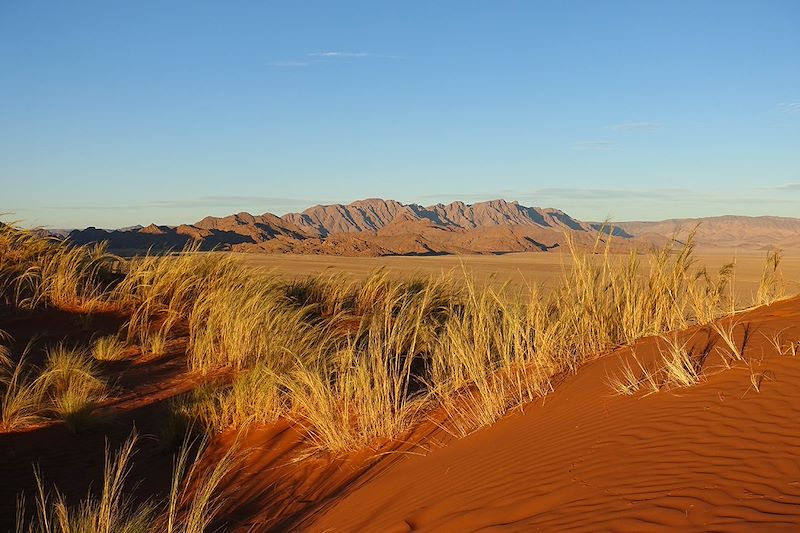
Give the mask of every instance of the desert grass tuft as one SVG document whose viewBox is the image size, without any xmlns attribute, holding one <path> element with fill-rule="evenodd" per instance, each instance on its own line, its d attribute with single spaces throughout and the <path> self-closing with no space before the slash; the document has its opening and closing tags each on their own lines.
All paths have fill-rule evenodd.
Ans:
<svg viewBox="0 0 800 533">
<path fill-rule="evenodd" d="M 785 295 L 784 283 L 780 267 L 782 256 L 781 250 L 777 249 L 768 253 L 755 298 L 755 305 L 768 305 L 781 298 Z"/>
<path fill-rule="evenodd" d="M 118 361 L 125 358 L 126 344 L 116 336 L 106 336 L 96 339 L 92 345 L 91 353 L 94 359 L 101 361 Z"/>
<path fill-rule="evenodd" d="M 36 379 L 34 371 L 26 367 L 25 360 L 23 356 L 18 362 L 14 363 L 8 358 L 0 367 L 0 431 L 12 431 L 36 424 L 44 420 L 43 412 L 44 392 L 40 382 Z"/>
<path fill-rule="evenodd" d="M 225 385 L 205 385 L 174 401 L 171 407 L 176 417 L 180 420 L 179 426 L 195 425 L 213 432 L 221 431 L 230 428 L 242 428 L 252 424 L 261 425 L 273 422 L 285 412 L 284 398 L 279 388 L 278 376 L 263 363 L 241 372 L 234 378 L 232 383 Z"/>
<path fill-rule="evenodd" d="M 710 324 L 712 328 L 723 342 L 727 350 L 723 350 L 723 356 L 728 367 L 731 362 L 741 362 L 746 361 L 743 352 L 743 346 L 738 345 L 735 341 L 734 332 L 739 322 L 733 319 L 729 319 L 724 326 L 722 322 L 714 322 Z"/>
<path fill-rule="evenodd" d="M 681 343 L 675 336 L 666 336 L 661 337 L 662 345 L 658 348 L 663 360 L 664 368 L 668 385 L 678 387 L 689 387 L 697 384 L 700 380 L 701 374 L 699 366 L 687 349 L 687 343 Z"/>
<path fill-rule="evenodd" d="M 84 350 L 67 348 L 63 343 L 49 349 L 45 366 L 38 379 L 50 401 L 52 412 L 58 417 L 64 420 L 71 429 L 76 430 L 81 428 L 92 421 L 92 410 L 107 397 L 107 387 L 105 382 L 100 376 L 97 364 Z"/>
<path fill-rule="evenodd" d="M 167 334 L 162 330 L 148 332 L 143 341 L 143 351 L 147 353 L 152 357 L 161 357 L 167 354 Z"/>
<path fill-rule="evenodd" d="M 208 443 L 205 439 L 198 442 L 185 440 L 174 460 L 172 481 L 166 508 L 158 519 L 148 531 L 153 533 L 165 531 L 169 533 L 206 533 L 219 516 L 225 500 L 221 493 L 222 480 L 236 469 L 242 456 L 237 439 L 212 465 L 203 464 L 202 458 Z"/>
<path fill-rule="evenodd" d="M 800 341 L 784 341 L 782 336 L 783 330 L 782 330 L 769 337 L 765 334 L 762 334 L 773 347 L 778 354 L 784 356 L 789 356 L 796 357 L 800 352 Z"/>
<path fill-rule="evenodd" d="M 635 364 L 635 367 L 630 364 L 630 360 L 626 360 L 622 365 L 619 374 L 607 377 L 608 383 L 614 392 L 619 395 L 633 395 L 645 389 L 649 393 L 659 392 L 661 386 L 659 381 L 658 372 L 645 367 L 633 353 L 632 358 Z"/>
<path fill-rule="evenodd" d="M 75 246 L 63 241 L 39 236 L 32 232 L 18 229 L 10 225 L 2 224 L 0 231 L 0 296 L 6 302 L 20 307 L 31 308 L 41 305 L 70 308 L 85 312 L 106 306 L 112 275 L 112 264 L 118 259 L 108 253 L 105 245 L 89 246 Z"/>
</svg>

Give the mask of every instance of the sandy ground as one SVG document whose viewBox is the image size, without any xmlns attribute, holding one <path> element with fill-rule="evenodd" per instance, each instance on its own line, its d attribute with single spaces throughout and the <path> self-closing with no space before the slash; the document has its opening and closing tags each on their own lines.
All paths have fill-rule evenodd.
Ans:
<svg viewBox="0 0 800 533">
<path fill-rule="evenodd" d="M 558 253 L 513 253 L 504 255 L 359 257 L 277 254 L 235 254 L 252 266 L 274 271 L 289 278 L 303 277 L 325 272 L 345 274 L 357 278 L 363 278 L 376 268 L 385 268 L 400 277 L 410 277 L 416 275 L 435 275 L 450 272 L 469 272 L 478 279 L 500 284 L 507 282 L 518 284 L 538 284 L 546 289 L 555 285 L 563 269 L 571 264 L 571 255 Z M 696 254 L 697 265 L 706 267 L 710 272 L 714 272 L 727 263 L 736 262 L 736 287 L 740 297 L 747 298 L 756 291 L 765 263 L 765 254 L 743 254 L 732 251 L 712 254 Z M 800 292 L 800 252 L 784 255 L 781 266 L 789 294 Z M 647 265 L 647 259 L 642 257 L 643 267 Z"/>
</svg>

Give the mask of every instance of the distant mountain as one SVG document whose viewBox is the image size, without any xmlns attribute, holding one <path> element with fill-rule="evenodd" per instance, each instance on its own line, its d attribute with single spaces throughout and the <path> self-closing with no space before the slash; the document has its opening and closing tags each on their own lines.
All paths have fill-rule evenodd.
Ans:
<svg viewBox="0 0 800 533">
<path fill-rule="evenodd" d="M 240 213 L 224 217 L 207 217 L 193 224 L 183 224 L 176 227 L 151 225 L 111 231 L 90 228 L 70 232 L 68 239 L 81 244 L 106 240 L 112 250 L 125 251 L 177 249 L 195 242 L 202 249 L 221 249 L 249 252 L 348 255 L 422 255 L 468 253 L 490 254 L 526 251 L 543 252 L 558 249 L 570 238 L 580 246 L 589 246 L 612 235 L 617 250 L 659 244 L 674 237 L 684 238 L 688 229 L 703 221 L 697 240 L 701 247 L 737 247 L 749 249 L 764 249 L 774 245 L 800 249 L 800 220 L 774 217 L 723 217 L 652 222 L 621 222 L 609 227 L 580 221 L 559 210 L 524 206 L 515 201 L 495 200 L 470 204 L 458 202 L 428 206 L 405 204 L 392 200 L 366 199 L 347 204 L 320 205 L 280 217 L 270 213 L 259 215 Z"/>
<path fill-rule="evenodd" d="M 616 222 L 614 226 L 630 234 L 649 240 L 673 238 L 685 240 L 692 231 L 696 229 L 695 241 L 698 248 L 705 250 L 724 250 L 739 249 L 753 251 L 766 251 L 778 248 L 786 250 L 800 250 L 800 218 L 761 216 L 755 217 L 727 215 L 723 216 L 699 218 L 672 219 L 656 222 Z"/>
<path fill-rule="evenodd" d="M 578 231 L 592 231 L 590 227 L 573 219 L 561 211 L 522 206 L 516 201 L 495 200 L 473 204 L 458 202 L 423 207 L 416 204 L 402 204 L 392 200 L 368 199 L 354 202 L 347 205 L 336 204 L 315 206 L 300 213 L 290 213 L 281 218 L 324 238 L 333 233 L 351 233 L 367 231 L 377 231 L 399 219 L 406 220 L 426 220 L 438 226 L 449 228 L 473 229 L 484 226 L 515 225 L 570 229 Z"/>
</svg>

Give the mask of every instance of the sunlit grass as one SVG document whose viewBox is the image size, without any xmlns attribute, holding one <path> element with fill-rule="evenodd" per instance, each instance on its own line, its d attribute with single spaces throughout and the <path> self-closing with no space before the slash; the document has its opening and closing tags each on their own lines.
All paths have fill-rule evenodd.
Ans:
<svg viewBox="0 0 800 533">
<path fill-rule="evenodd" d="M 63 343 L 49 349 L 45 366 L 38 379 L 50 402 L 52 412 L 67 423 L 73 429 L 79 429 L 92 420 L 92 411 L 107 395 L 106 383 L 100 376 L 98 367 L 94 360 L 84 350 L 67 348 Z"/>
<path fill-rule="evenodd" d="M 95 340 L 92 346 L 91 353 L 96 360 L 103 361 L 117 361 L 125 358 L 126 344 L 116 336 L 107 336 L 105 337 L 101 337 Z"/>
</svg>

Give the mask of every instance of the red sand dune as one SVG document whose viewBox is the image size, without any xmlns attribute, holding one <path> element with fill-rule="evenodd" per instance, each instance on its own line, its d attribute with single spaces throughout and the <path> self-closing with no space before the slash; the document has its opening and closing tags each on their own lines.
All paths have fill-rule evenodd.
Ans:
<svg viewBox="0 0 800 533">
<path fill-rule="evenodd" d="M 599 358 L 564 379 L 550 396 L 458 441 L 436 429 L 416 446 L 404 446 L 370 461 L 363 455 L 342 461 L 306 460 L 298 467 L 291 462 L 298 437 L 287 428 L 266 431 L 251 433 L 246 444 L 256 447 L 229 503 L 250 502 L 236 512 L 241 520 L 250 508 L 251 515 L 238 530 L 377 531 L 564 531 L 639 531 L 678 528 L 685 530 L 798 530 L 800 520 L 800 358 L 778 355 L 767 339 L 780 331 L 785 340 L 800 338 L 800 298 L 739 315 L 738 342 L 748 327 L 745 355 L 754 360 L 752 372 L 758 377 L 760 393 L 751 385 L 751 371 L 741 363 L 728 371 L 722 366 L 713 334 L 703 327 L 683 333 L 696 355 L 709 350 L 703 381 L 697 386 L 645 395 L 615 396 L 606 380 L 632 352 L 628 347 Z M 655 339 L 645 339 L 634 346 L 638 358 L 645 363 L 657 356 Z"/>
</svg>

